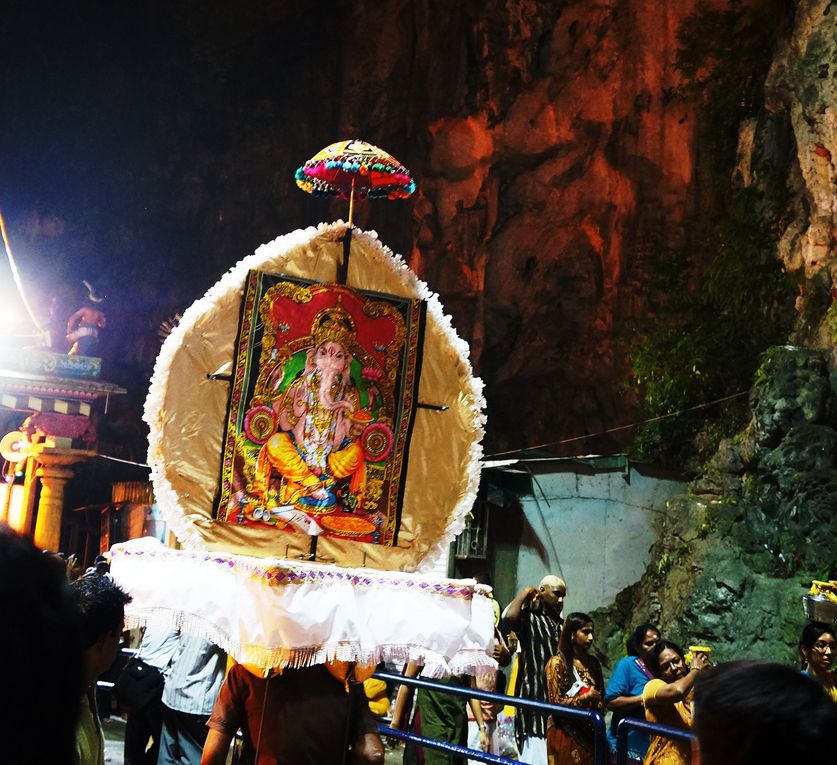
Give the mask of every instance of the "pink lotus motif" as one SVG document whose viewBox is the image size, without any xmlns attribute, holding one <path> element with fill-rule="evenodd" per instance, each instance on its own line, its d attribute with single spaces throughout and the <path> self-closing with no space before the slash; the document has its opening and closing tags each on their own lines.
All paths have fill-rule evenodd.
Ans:
<svg viewBox="0 0 837 765">
<path fill-rule="evenodd" d="M 381 380 L 383 376 L 383 370 L 375 367 L 367 367 L 362 367 L 362 371 L 361 373 L 362 379 L 372 382 L 376 382 Z"/>
</svg>

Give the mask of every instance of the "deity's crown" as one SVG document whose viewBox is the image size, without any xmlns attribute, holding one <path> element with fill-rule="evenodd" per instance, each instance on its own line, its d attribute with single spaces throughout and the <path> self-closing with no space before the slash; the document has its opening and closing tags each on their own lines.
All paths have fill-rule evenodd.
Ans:
<svg viewBox="0 0 837 765">
<path fill-rule="evenodd" d="M 339 342 L 345 350 L 350 350 L 355 341 L 356 335 L 356 330 L 354 322 L 350 314 L 344 309 L 340 305 L 323 309 L 314 317 L 311 334 L 316 347 L 327 341 Z"/>
</svg>

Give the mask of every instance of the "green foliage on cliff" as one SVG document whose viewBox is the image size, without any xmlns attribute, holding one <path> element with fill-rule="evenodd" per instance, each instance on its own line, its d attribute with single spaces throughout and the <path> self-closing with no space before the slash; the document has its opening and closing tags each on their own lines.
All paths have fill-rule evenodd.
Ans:
<svg viewBox="0 0 837 765">
<path fill-rule="evenodd" d="M 752 182 L 745 186 L 735 169 L 739 129 L 744 119 L 762 119 L 760 91 L 788 5 L 778 0 L 766 0 L 745 8 L 737 3 L 718 11 L 701 5 L 679 29 L 677 63 L 685 82 L 672 98 L 697 99 L 700 106 L 697 172 L 704 185 L 695 218 L 687 223 L 691 233 L 683 251 L 662 254 L 652 266 L 649 276 L 649 303 L 654 316 L 638 329 L 632 353 L 634 384 L 649 418 L 661 417 L 639 429 L 632 450 L 637 457 L 694 470 L 714 450 L 720 438 L 735 432 L 744 424 L 746 396 L 763 350 L 786 339 L 792 322 L 793 286 L 776 258 L 776 245 L 790 201 L 785 178 L 791 157 L 782 142 L 781 128 L 764 129 L 772 142 L 752 149 Z"/>
<path fill-rule="evenodd" d="M 702 107 L 700 130 L 702 170 L 714 173 L 716 180 L 727 180 L 734 161 L 739 128 L 743 118 L 757 114 L 763 105 L 763 84 L 771 63 L 777 39 L 788 31 L 796 3 L 791 0 L 754 0 L 748 3 L 733 0 L 725 7 L 710 7 L 704 2 L 699 2 L 694 12 L 681 23 L 677 33 L 678 48 L 674 64 L 682 76 L 682 83 L 674 95 L 681 97 L 698 99 Z"/>
<path fill-rule="evenodd" d="M 668 295 L 655 316 L 642 329 L 631 356 L 636 382 L 648 417 L 676 415 L 647 424 L 638 434 L 632 450 L 639 457 L 690 468 L 714 451 L 721 436 L 731 435 L 745 423 L 746 396 L 763 350 L 786 339 L 791 325 L 793 293 L 791 284 L 774 257 L 774 243 L 770 223 L 754 213 L 761 196 L 757 191 L 740 189 L 727 195 L 726 215 L 713 230 L 714 253 L 708 264 L 700 271 L 701 284 L 692 290 L 688 282 L 694 275 L 689 258 L 673 253 L 672 262 L 681 264 L 679 271 L 670 264 L 654 276 Z M 727 399 L 713 406 L 705 406 L 720 399 Z"/>
</svg>

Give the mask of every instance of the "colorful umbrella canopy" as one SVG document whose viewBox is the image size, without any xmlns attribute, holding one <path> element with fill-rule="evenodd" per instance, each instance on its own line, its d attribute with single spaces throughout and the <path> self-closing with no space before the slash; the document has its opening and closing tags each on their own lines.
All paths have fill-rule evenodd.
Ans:
<svg viewBox="0 0 837 765">
<path fill-rule="evenodd" d="M 359 140 L 346 140 L 329 145 L 298 168 L 295 175 L 296 183 L 302 190 L 317 196 L 334 196 L 349 200 L 354 196 L 361 198 L 386 198 L 390 199 L 407 198 L 415 191 L 415 183 L 412 179 L 409 170 L 388 153 L 375 146 Z"/>
</svg>

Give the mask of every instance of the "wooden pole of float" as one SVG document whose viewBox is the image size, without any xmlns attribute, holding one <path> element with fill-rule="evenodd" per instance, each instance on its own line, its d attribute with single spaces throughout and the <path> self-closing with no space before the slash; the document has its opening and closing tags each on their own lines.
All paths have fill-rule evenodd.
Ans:
<svg viewBox="0 0 837 765">
<path fill-rule="evenodd" d="M 355 183 L 355 179 L 353 176 L 351 187 L 349 204 L 348 227 L 343 239 L 343 257 L 337 275 L 337 283 L 344 286 L 347 282 L 350 251 L 353 227 L 353 212 Z"/>
<path fill-rule="evenodd" d="M 338 284 L 343 285 L 347 283 L 349 260 L 353 227 L 353 215 L 355 183 L 355 178 L 353 175 L 350 192 L 348 222 L 347 230 L 342 240 L 343 246 L 343 255 L 341 263 L 339 267 L 336 280 Z M 308 560 L 315 561 L 317 557 L 317 549 L 318 535 L 311 535 Z"/>
</svg>

